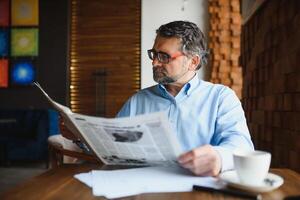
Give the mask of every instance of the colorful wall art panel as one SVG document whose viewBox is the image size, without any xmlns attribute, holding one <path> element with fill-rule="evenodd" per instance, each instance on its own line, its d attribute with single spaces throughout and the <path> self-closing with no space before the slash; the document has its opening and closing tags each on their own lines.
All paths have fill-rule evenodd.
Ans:
<svg viewBox="0 0 300 200">
<path fill-rule="evenodd" d="M 10 30 L 6 29 L 0 29 L 0 57 L 3 57 L 8 56 L 8 49 L 9 43 L 9 39 L 8 35 L 9 37 L 8 31 Z"/>
<path fill-rule="evenodd" d="M 25 61 L 21 61 L 17 60 L 19 61 L 13 61 L 11 65 L 10 76 L 10 81 L 12 85 L 29 85 L 35 81 L 36 72 L 35 67 L 33 62 L 24 60 Z"/>
<path fill-rule="evenodd" d="M 13 28 L 12 30 L 11 28 L 11 56 L 38 56 L 38 29 L 34 28 L 28 29 L 22 29 L 18 28 L 18 29 Z"/>
<path fill-rule="evenodd" d="M 37 26 L 39 22 L 38 15 L 38 0 L 11 0 L 11 25 L 14 26 Z"/>
<path fill-rule="evenodd" d="M 8 86 L 8 60 L 6 59 L 0 59 L 0 88 L 7 88 Z"/>
<path fill-rule="evenodd" d="M 37 75 L 39 48 L 39 0 L 0 0 L 0 89 L 4 89 L 19 86 L 28 86 L 37 79 Z"/>
<path fill-rule="evenodd" d="M 0 26 L 8 26 L 9 24 L 9 0 L 0 0 Z"/>
</svg>

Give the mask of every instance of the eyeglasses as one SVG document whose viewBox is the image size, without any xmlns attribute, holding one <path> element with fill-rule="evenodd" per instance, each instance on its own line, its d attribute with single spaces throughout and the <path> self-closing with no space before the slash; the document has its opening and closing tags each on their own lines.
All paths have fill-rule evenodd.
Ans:
<svg viewBox="0 0 300 200">
<path fill-rule="evenodd" d="M 172 55 L 170 55 L 164 52 L 158 52 L 153 49 L 151 49 L 147 51 L 148 53 L 148 57 L 152 60 L 154 60 L 156 57 L 158 60 L 158 61 L 164 64 L 168 64 L 171 60 L 175 59 L 180 56 L 185 55 L 181 52 L 178 52 Z"/>
</svg>

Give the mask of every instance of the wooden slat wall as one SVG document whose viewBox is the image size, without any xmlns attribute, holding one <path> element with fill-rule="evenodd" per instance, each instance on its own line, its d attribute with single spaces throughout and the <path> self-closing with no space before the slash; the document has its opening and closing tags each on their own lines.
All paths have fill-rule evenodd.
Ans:
<svg viewBox="0 0 300 200">
<path fill-rule="evenodd" d="M 71 0 L 71 25 L 70 58 L 70 103 L 72 111 L 74 112 L 92 115 L 97 115 L 96 110 L 96 85 L 94 73 L 98 70 L 106 72 L 106 76 L 102 76 L 105 80 L 105 113 L 101 115 L 108 117 L 113 117 L 121 107 L 128 97 L 140 89 L 140 20 L 141 0 Z"/>
<path fill-rule="evenodd" d="M 271 166 L 278 168 L 288 168 L 294 170 L 300 173 L 300 72 L 300 42 L 299 38 L 300 32 L 300 1 L 269 1 L 265 1 L 257 8 L 243 25 L 242 30 L 241 47 L 241 63 L 243 67 L 243 97 L 242 101 L 251 135 L 253 141 L 256 149 L 268 151 L 272 153 L 272 161 Z"/>
</svg>

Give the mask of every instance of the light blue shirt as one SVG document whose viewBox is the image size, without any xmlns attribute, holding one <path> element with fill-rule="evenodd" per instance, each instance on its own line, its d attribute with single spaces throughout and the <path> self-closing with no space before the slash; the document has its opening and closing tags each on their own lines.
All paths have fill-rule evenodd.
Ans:
<svg viewBox="0 0 300 200">
<path fill-rule="evenodd" d="M 231 89 L 225 86 L 218 84 L 213 84 L 199 79 L 197 75 L 187 83 L 186 83 L 179 93 L 174 97 L 169 93 L 163 85 L 156 85 L 142 90 L 135 94 L 127 101 L 118 114 L 117 117 L 133 116 L 143 114 L 161 111 L 167 112 L 169 120 L 172 124 L 174 135 L 175 133 L 184 151 L 188 151 L 194 148 L 207 144 L 212 145 L 221 156 L 222 164 L 222 171 L 233 169 L 233 160 L 232 153 L 236 148 L 253 149 L 253 145 L 250 136 L 243 110 L 239 99 Z"/>
</svg>

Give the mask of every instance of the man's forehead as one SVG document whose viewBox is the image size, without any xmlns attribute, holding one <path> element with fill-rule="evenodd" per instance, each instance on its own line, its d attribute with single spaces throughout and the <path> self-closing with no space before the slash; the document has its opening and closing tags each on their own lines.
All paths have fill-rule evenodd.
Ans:
<svg viewBox="0 0 300 200">
<path fill-rule="evenodd" d="M 154 43 L 153 47 L 156 48 L 166 48 L 177 49 L 181 47 L 181 40 L 179 38 L 175 37 L 166 38 L 166 37 L 157 36 L 154 42 Z"/>
</svg>

